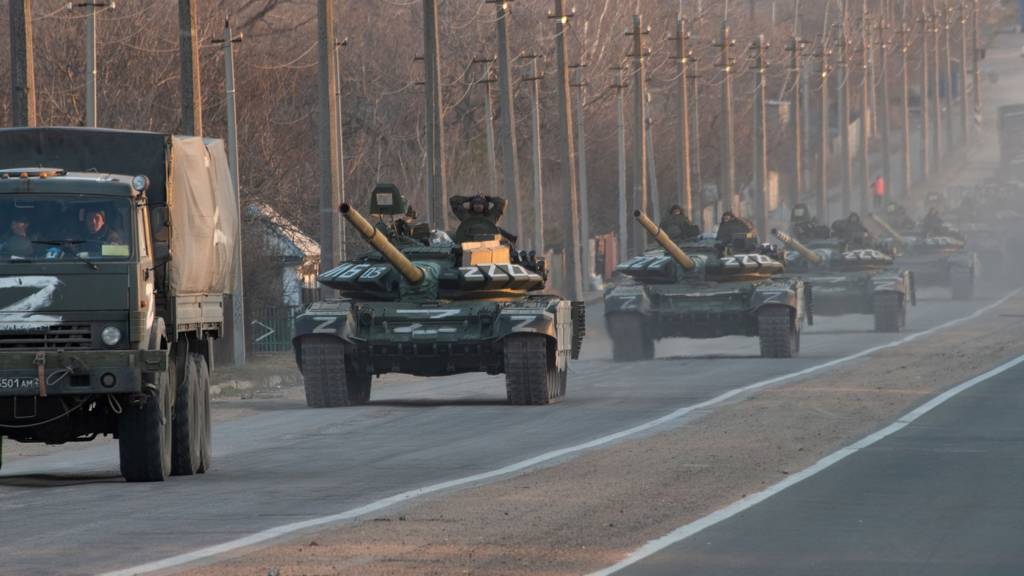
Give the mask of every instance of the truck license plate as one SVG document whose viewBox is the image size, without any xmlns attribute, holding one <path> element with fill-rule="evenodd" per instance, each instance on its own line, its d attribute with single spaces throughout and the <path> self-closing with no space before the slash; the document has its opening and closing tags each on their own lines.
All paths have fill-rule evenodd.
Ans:
<svg viewBox="0 0 1024 576">
<path fill-rule="evenodd" d="M 39 387 L 39 381 L 38 377 L 0 377 L 0 390 L 15 391 L 37 391 Z"/>
</svg>

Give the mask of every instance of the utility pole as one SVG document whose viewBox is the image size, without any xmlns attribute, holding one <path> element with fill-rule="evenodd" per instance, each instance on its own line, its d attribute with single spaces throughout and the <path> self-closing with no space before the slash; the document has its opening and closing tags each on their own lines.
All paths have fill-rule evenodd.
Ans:
<svg viewBox="0 0 1024 576">
<path fill-rule="evenodd" d="M 826 38 L 822 36 L 819 42 L 819 51 L 815 56 L 819 58 L 820 81 L 819 88 L 820 115 L 819 122 L 819 154 L 817 202 L 817 216 L 822 222 L 827 223 L 829 219 L 828 181 L 829 129 L 830 108 L 828 96 L 829 92 L 829 78 L 831 71 L 829 60 L 831 53 Z"/>
<path fill-rule="evenodd" d="M 532 248 L 536 253 L 541 255 L 545 254 L 543 203 L 543 176 L 540 111 L 540 85 L 543 75 L 539 69 L 540 56 L 535 54 L 521 56 L 532 60 L 532 68 L 531 75 L 522 79 L 531 83 L 531 125 L 532 147 L 533 181 L 533 231 Z"/>
<path fill-rule="evenodd" d="M 320 241 L 321 254 L 320 269 L 326 271 L 336 266 L 341 252 L 339 231 L 340 227 L 339 171 L 337 152 L 337 135 L 338 111 L 335 98 L 336 89 L 335 82 L 336 75 L 334 46 L 335 40 L 333 10 L 334 0 L 318 0 L 318 48 L 319 110 L 318 132 L 320 183 L 320 208 L 321 218 Z M 326 297 L 334 293 L 332 289 L 322 288 L 322 295 Z"/>
<path fill-rule="evenodd" d="M 755 51 L 756 57 L 755 65 L 757 74 L 755 93 L 754 116 L 755 129 L 754 144 L 755 155 L 754 170 L 754 191 L 757 214 L 756 225 L 762 238 L 766 238 L 769 230 L 769 196 L 767 188 L 767 146 L 766 113 L 766 50 L 768 46 L 762 33 L 750 48 Z"/>
<path fill-rule="evenodd" d="M 901 99 L 902 117 L 902 169 L 903 173 L 902 186 L 902 193 L 904 201 L 910 197 L 913 179 L 910 145 L 909 80 L 908 54 L 909 50 L 907 37 L 911 28 L 901 21 L 898 32 L 898 47 L 901 58 L 901 75 L 902 95 Z"/>
<path fill-rule="evenodd" d="M 348 202 L 345 182 L 343 107 L 343 94 L 341 48 L 347 45 L 348 40 L 335 41 L 335 95 L 337 115 L 337 154 L 338 172 L 339 204 Z M 339 261 L 345 261 L 347 253 L 347 227 L 341 225 L 338 229 L 340 251 L 337 257 Z"/>
<path fill-rule="evenodd" d="M 933 63 L 932 81 L 933 85 L 933 101 L 932 105 L 934 125 L 933 137 L 935 158 L 936 165 L 941 167 L 945 152 L 943 142 L 943 117 L 941 95 L 941 73 L 942 67 L 940 53 L 940 40 L 941 18 L 936 2 L 932 0 L 932 14 L 930 32 L 932 33 Z"/>
<path fill-rule="evenodd" d="M 575 115 L 578 132 L 576 140 L 579 194 L 580 226 L 582 257 L 582 275 L 588 286 L 592 277 L 591 261 L 589 246 L 590 231 L 589 226 L 589 193 L 587 171 L 585 116 L 585 96 L 584 91 L 587 84 L 583 78 L 583 70 L 587 64 L 580 63 L 572 66 L 576 74 L 576 81 L 572 83 L 570 87 L 575 88 Z"/>
<path fill-rule="evenodd" d="M 802 120 L 804 99 L 803 88 L 802 53 L 806 43 L 794 33 L 786 50 L 790 52 L 791 59 L 790 70 L 796 77 L 793 92 L 792 106 L 793 112 L 791 121 L 794 154 L 793 161 L 793 182 L 788 200 L 791 207 L 803 200 L 804 193 L 803 188 L 803 157 Z"/>
<path fill-rule="evenodd" d="M 618 262 L 625 262 L 628 257 L 629 250 L 628 243 L 628 218 L 629 210 L 627 186 L 627 161 L 625 127 L 624 91 L 628 88 L 624 78 L 625 66 L 613 67 L 616 72 L 616 82 L 613 86 L 616 93 L 616 117 L 618 160 L 618 258 Z"/>
<path fill-rule="evenodd" d="M 96 127 L 98 122 L 97 105 L 97 75 L 96 52 L 96 24 L 97 8 L 108 7 L 112 9 L 116 7 L 114 1 L 104 2 L 92 0 L 75 3 L 70 2 L 66 5 L 69 10 L 76 8 L 86 8 L 85 22 L 86 26 L 86 112 L 85 127 Z"/>
<path fill-rule="evenodd" d="M 920 101 L 921 105 L 921 144 L 922 166 L 922 179 L 926 181 L 930 177 L 931 171 L 930 164 L 931 156 L 930 151 L 932 146 L 929 127 L 930 119 L 929 102 L 930 98 L 929 91 L 930 86 L 929 75 L 929 66 L 930 56 L 928 39 L 930 26 L 927 6 L 923 6 L 923 16 L 918 20 L 921 24 L 921 35 L 922 43 L 921 60 L 922 68 Z"/>
<path fill-rule="evenodd" d="M 484 87 L 484 117 L 487 157 L 487 164 L 490 186 L 490 194 L 498 196 L 498 181 L 496 161 L 496 149 L 494 125 L 494 115 L 492 106 L 491 85 L 495 82 L 491 65 L 494 60 L 493 58 L 477 58 L 472 61 L 476 64 L 483 64 L 482 78 L 478 83 Z"/>
<path fill-rule="evenodd" d="M 675 40 L 677 51 L 676 57 L 678 82 L 677 87 L 679 121 L 677 126 L 678 156 L 678 178 L 677 201 L 691 221 L 695 221 L 692 184 L 690 146 L 689 91 L 689 73 L 688 66 L 690 54 L 687 45 L 689 34 L 686 29 L 687 20 L 680 15 L 677 19 Z"/>
<path fill-rule="evenodd" d="M 876 108 L 876 113 L 880 118 L 880 129 L 882 137 L 882 174 L 886 187 L 890 186 L 891 178 L 890 119 L 889 115 L 890 103 L 888 61 L 888 52 L 890 45 L 886 35 L 888 25 L 886 20 L 880 17 L 877 27 L 878 34 L 879 60 L 881 80 L 881 105 Z"/>
<path fill-rule="evenodd" d="M 555 10 L 549 17 L 555 20 L 556 26 L 555 36 L 557 63 L 559 74 L 558 92 L 561 127 L 563 138 L 562 155 L 563 191 L 565 202 L 564 216 L 568 224 L 563 234 L 563 251 L 565 263 L 565 296 L 574 300 L 583 300 L 583 285 L 580 261 L 580 232 L 574 146 L 575 142 L 568 68 L 568 21 L 572 15 L 566 11 L 566 0 L 554 0 Z"/>
<path fill-rule="evenodd" d="M 520 187 L 517 134 L 515 108 L 508 41 L 509 0 L 485 0 L 496 5 L 496 27 L 497 25 L 499 102 L 501 113 L 498 134 L 502 145 L 504 196 L 508 201 L 507 212 L 511 215 L 510 232 L 518 235 L 524 228 Z"/>
<path fill-rule="evenodd" d="M 871 90 L 869 68 L 870 30 L 868 8 L 865 0 L 862 15 L 860 41 L 860 63 L 862 72 L 861 95 L 860 156 L 861 179 L 860 196 L 861 200 L 860 205 L 861 213 L 866 214 L 871 211 L 872 205 L 871 180 L 870 172 L 869 127 L 868 119 L 869 113 L 875 113 L 870 108 L 870 96 Z"/>
<path fill-rule="evenodd" d="M 688 78 L 690 82 L 690 124 L 691 139 L 690 143 L 692 176 L 693 200 L 693 222 L 702 223 L 705 205 L 703 193 L 701 137 L 700 92 L 700 72 L 699 67 L 700 61 L 696 53 L 691 53 L 688 58 L 690 64 Z M 697 22 L 701 22 L 698 17 Z"/>
<path fill-rule="evenodd" d="M 628 32 L 627 36 L 632 36 L 633 82 L 634 97 L 633 142 L 633 196 L 634 208 L 648 214 L 649 210 L 648 179 L 646 141 L 646 85 L 644 36 L 647 32 L 642 28 L 642 17 L 638 14 L 634 14 L 632 32 Z M 646 232 L 638 225 L 633 225 L 633 253 L 643 253 L 646 246 Z"/>
<path fill-rule="evenodd" d="M 437 229 L 443 230 L 447 229 L 448 220 L 446 178 L 444 109 L 440 72 L 440 53 L 438 43 L 438 11 L 437 0 L 423 0 L 424 26 L 424 52 L 428 155 L 427 182 L 428 210 L 429 218 Z"/>
<path fill-rule="evenodd" d="M 657 178 L 656 157 L 653 136 L 653 123 L 648 111 L 649 105 L 645 111 L 646 116 L 644 125 L 645 127 L 645 144 L 647 159 L 648 178 L 649 184 L 648 188 L 650 197 L 649 204 L 649 209 L 652 214 L 661 215 L 660 203 L 661 197 Z M 648 94 L 648 104 L 650 103 Z"/>
<path fill-rule="evenodd" d="M 225 68 L 225 83 L 227 118 L 227 140 L 230 175 L 236 198 L 239 222 L 241 222 L 241 208 L 236 100 L 234 58 L 234 44 L 242 42 L 242 35 L 234 36 L 231 29 L 229 20 L 225 17 L 223 37 L 212 41 L 223 45 Z M 240 227 L 235 238 L 233 291 L 231 295 L 232 317 L 232 330 L 231 337 L 234 366 L 245 365 L 246 359 L 244 296 L 242 253 L 242 235 Z"/>
<path fill-rule="evenodd" d="M 730 29 L 726 20 L 722 21 L 720 41 L 716 46 L 721 49 L 721 61 L 719 65 L 723 70 L 724 77 L 722 83 L 722 103 L 724 120 L 722 126 L 722 145 L 721 174 L 719 189 L 719 199 L 724 202 L 724 209 L 738 215 L 739 209 L 735 191 L 735 173 L 734 128 L 732 88 L 733 61 L 730 54 L 730 49 L 735 43 L 730 37 Z"/>
<path fill-rule="evenodd" d="M 36 127 L 36 105 L 31 0 L 9 0 L 9 15 L 11 58 L 11 117 L 13 126 Z"/>
<path fill-rule="evenodd" d="M 972 86 L 972 93 L 975 118 L 976 123 L 980 122 L 982 112 L 980 96 L 980 72 L 979 25 L 979 4 L 978 0 L 971 0 L 972 2 L 972 72 L 973 79 Z"/>
<path fill-rule="evenodd" d="M 840 54 L 839 59 L 839 66 L 842 71 L 839 95 L 841 145 L 843 160 L 841 210 L 843 217 L 851 212 L 852 188 L 852 156 L 850 142 L 850 96 L 851 60 L 849 52 L 850 40 L 848 5 L 849 0 L 842 0 L 842 12 L 841 33 L 839 41 Z"/>
<path fill-rule="evenodd" d="M 948 151 L 954 149 L 954 126 L 952 121 L 954 100 L 953 91 L 953 83 L 954 79 L 951 52 L 951 43 L 953 8 L 944 0 L 943 5 L 943 21 L 942 25 L 944 38 L 945 91 L 944 89 L 946 110 L 945 117 L 945 145 Z"/>
<path fill-rule="evenodd" d="M 959 11 L 958 18 L 960 26 L 960 68 L 959 72 L 960 84 L 960 106 L 962 143 L 965 148 L 970 139 L 969 116 L 968 108 L 967 83 L 968 40 L 967 29 L 967 25 L 968 21 L 965 2 L 961 0 L 959 7 Z"/>
<path fill-rule="evenodd" d="M 197 29 L 197 13 L 196 0 L 178 0 L 179 12 L 179 27 L 180 31 L 179 40 L 181 101 L 182 109 L 181 124 L 179 128 L 179 133 L 203 137 L 201 79 L 201 75 Z"/>
</svg>

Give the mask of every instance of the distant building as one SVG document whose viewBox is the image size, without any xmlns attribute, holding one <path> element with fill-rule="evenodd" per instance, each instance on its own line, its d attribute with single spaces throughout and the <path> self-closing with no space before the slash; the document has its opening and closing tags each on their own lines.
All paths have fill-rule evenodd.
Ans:
<svg viewBox="0 0 1024 576">
<path fill-rule="evenodd" d="M 300 306 L 309 302 L 315 298 L 320 261 L 320 245 L 270 206 L 264 203 L 252 203 L 246 209 L 246 221 L 248 226 L 261 225 L 259 237 L 263 244 L 260 251 L 261 259 L 265 258 L 268 281 L 280 282 L 281 304 L 287 306 Z"/>
</svg>

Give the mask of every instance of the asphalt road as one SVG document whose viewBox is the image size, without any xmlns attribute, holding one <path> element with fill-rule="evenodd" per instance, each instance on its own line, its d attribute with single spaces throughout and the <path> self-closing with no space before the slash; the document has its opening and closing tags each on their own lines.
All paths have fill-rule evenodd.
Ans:
<svg viewBox="0 0 1024 576">
<path fill-rule="evenodd" d="M 556 448 L 577 444 L 651 419 L 769 377 L 786 374 L 898 338 L 872 333 L 870 316 L 823 318 L 804 334 L 802 357 L 789 360 L 759 359 L 756 339 L 732 338 L 703 341 L 674 340 L 659 343 L 657 360 L 622 365 L 609 361 L 609 343 L 602 337 L 600 308 L 590 310 L 592 337 L 588 338 L 583 359 L 572 364 L 567 400 L 550 407 L 507 407 L 502 377 L 472 375 L 435 379 L 387 379 L 377 382 L 371 405 L 351 409 L 311 410 L 297 402 L 275 401 L 255 404 L 260 413 L 215 427 L 215 468 L 206 476 L 175 478 L 163 484 L 124 484 L 118 476 L 116 446 L 70 445 L 53 454 L 8 462 L 0 473 L 0 571 L 4 574 L 86 574 L 132 566 L 236 538 L 273 526 L 347 510 L 403 491 L 504 466 Z M 991 296 L 970 302 L 952 302 L 941 292 L 926 293 L 909 317 L 909 331 L 920 331 L 965 315 L 991 302 Z"/>
<path fill-rule="evenodd" d="M 723 576 L 732 575 L 839 576 L 873 574 L 898 575 L 1020 575 L 1024 566 L 1024 417 L 1024 366 L 1017 366 L 950 399 L 903 429 L 745 511 L 661 551 L 618 573 L 633 576 L 680 575 Z"/>
</svg>

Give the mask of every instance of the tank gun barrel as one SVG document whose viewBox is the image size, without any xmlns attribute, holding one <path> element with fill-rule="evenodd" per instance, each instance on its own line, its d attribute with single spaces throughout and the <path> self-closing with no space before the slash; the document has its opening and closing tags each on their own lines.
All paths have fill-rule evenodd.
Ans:
<svg viewBox="0 0 1024 576">
<path fill-rule="evenodd" d="M 776 237 L 788 247 L 796 251 L 804 258 L 817 266 L 825 260 L 821 255 L 811 250 L 800 242 L 788 234 L 777 229 L 773 229 L 772 232 Z"/>
<path fill-rule="evenodd" d="M 665 232 L 642 212 L 638 210 L 633 213 L 637 220 L 655 240 L 661 246 L 674 258 L 676 262 L 686 270 L 693 270 L 696 266 L 692 259 L 675 243 L 673 242 Z"/>
<path fill-rule="evenodd" d="M 890 224 L 874 213 L 869 213 L 868 216 L 870 218 L 892 236 L 897 243 L 905 247 L 907 243 L 906 239 L 893 228 Z"/>
<path fill-rule="evenodd" d="M 389 241 L 377 228 L 372 225 L 357 211 L 348 204 L 341 204 L 340 210 L 345 219 L 357 230 L 364 239 L 397 269 L 408 282 L 416 284 L 422 281 L 424 277 L 423 271 L 416 266 Z"/>
</svg>

